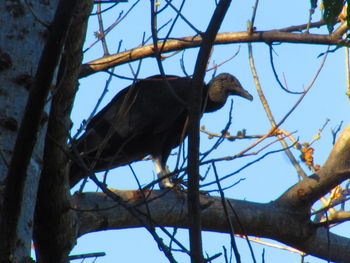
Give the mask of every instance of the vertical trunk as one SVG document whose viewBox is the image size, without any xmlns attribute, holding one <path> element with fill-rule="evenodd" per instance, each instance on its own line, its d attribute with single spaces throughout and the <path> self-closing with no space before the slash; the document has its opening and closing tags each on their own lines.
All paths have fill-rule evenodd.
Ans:
<svg viewBox="0 0 350 263">
<path fill-rule="evenodd" d="M 58 85 L 55 90 L 52 101 L 44 153 L 43 169 L 40 181 L 35 219 L 34 236 L 34 241 L 36 252 L 38 262 L 55 262 L 60 263 L 67 262 L 69 253 L 76 242 L 77 234 L 77 224 L 75 214 L 70 208 L 70 192 L 68 180 L 68 165 L 69 159 L 64 149 L 68 152 L 67 145 L 68 136 L 71 125 L 70 118 L 70 114 L 76 90 L 78 84 L 77 79 L 80 69 L 82 58 L 82 48 L 85 36 L 88 18 L 93 5 L 93 0 L 78 1 L 75 14 L 72 21 L 65 45 L 58 76 Z"/>
<path fill-rule="evenodd" d="M 42 51 L 46 41 L 47 28 L 40 23 L 50 23 L 59 0 L 51 1 L 34 1 L 29 4 L 30 8 L 22 1 L 0 1 L 0 30 L 1 34 L 0 43 L 0 137 L 0 212 L 6 204 L 5 195 L 9 180 L 6 178 L 19 128 L 24 112 L 29 92 L 29 88 L 34 77 Z M 21 183 L 23 186 L 20 201 L 16 204 L 10 204 L 18 209 L 17 218 L 14 223 L 15 235 L 10 237 L 3 236 L 0 245 L 0 262 L 22 262 L 29 258 L 33 224 L 33 217 L 42 159 L 43 145 L 46 127 L 44 118 L 41 124 L 32 156 L 29 164 L 25 181 Z M 8 253 L 8 246 L 14 246 L 12 253 Z M 1 228 L 0 233 L 8 233 L 7 229 Z M 4 217 L 4 213 L 0 213 L 0 223 Z"/>
<path fill-rule="evenodd" d="M 231 2 L 230 0 L 221 0 L 217 6 L 206 31 L 203 37 L 201 47 L 198 54 L 194 72 L 191 94 L 191 100 L 189 110 L 190 121 L 189 122 L 189 139 L 188 150 L 189 154 L 188 159 L 188 174 L 189 178 L 188 197 L 188 209 L 190 224 L 189 229 L 189 233 L 191 256 L 191 263 L 197 263 L 204 262 L 202 251 L 201 224 L 201 209 L 199 199 L 199 146 L 200 140 L 199 133 L 201 110 L 203 81 L 207 64 L 209 60 L 210 52 L 212 48 L 215 38 Z"/>
</svg>

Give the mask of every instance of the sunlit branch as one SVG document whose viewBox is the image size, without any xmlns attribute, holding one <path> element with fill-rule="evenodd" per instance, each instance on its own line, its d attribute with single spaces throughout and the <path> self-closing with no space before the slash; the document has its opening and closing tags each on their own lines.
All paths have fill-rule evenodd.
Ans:
<svg viewBox="0 0 350 263">
<path fill-rule="evenodd" d="M 226 198 L 226 202 L 236 211 L 236 215 L 232 210 L 228 211 L 231 220 L 237 233 L 270 238 L 284 243 L 308 254 L 312 254 L 324 259 L 337 262 L 343 262 L 350 257 L 349 248 L 349 239 L 332 233 L 328 233 L 324 227 L 318 227 L 310 222 L 303 214 L 296 213 L 295 208 L 290 208 L 283 206 L 279 206 L 272 202 L 264 204 L 231 199 Z M 155 198 L 149 204 L 153 217 L 160 225 L 164 226 L 184 228 L 188 228 L 188 220 L 183 216 L 187 213 L 185 204 L 187 197 L 186 193 L 180 194 L 173 192 L 169 192 L 161 198 Z M 99 230 L 130 228 L 135 227 L 141 227 L 140 222 L 121 207 L 118 207 L 112 210 L 107 210 L 100 212 L 85 213 L 79 214 L 81 224 L 80 225 L 79 235 Z M 201 195 L 202 218 L 203 222 L 202 225 L 204 230 L 225 233 L 229 233 L 229 227 L 222 206 L 221 198 Z M 85 209 L 98 206 L 102 207 L 109 206 L 114 202 L 105 197 L 104 193 L 86 193 L 83 195 L 78 195 L 74 196 L 74 202 L 76 206 Z M 115 194 L 131 203 L 140 203 L 140 196 L 134 191 L 120 191 L 114 190 Z M 163 193 L 161 191 L 152 191 L 151 195 L 156 196 Z M 105 223 L 101 229 L 101 222 Z M 94 224 L 90 223 L 93 217 Z"/>
<path fill-rule="evenodd" d="M 307 44 L 330 45 L 343 46 L 349 45 L 347 41 L 332 35 L 318 34 L 308 34 L 284 32 L 282 28 L 281 30 L 257 31 L 250 34 L 248 32 L 222 33 L 217 34 L 214 44 L 224 44 L 241 43 L 256 42 L 271 43 L 275 42 L 286 43 L 302 43 Z M 94 60 L 83 65 L 81 70 L 80 77 L 85 77 L 100 71 L 106 70 L 108 68 L 120 65 L 143 58 L 155 56 L 154 45 L 152 44 L 142 47 L 136 48 L 109 56 Z M 199 36 L 190 36 L 192 37 L 187 37 L 175 39 L 169 39 L 162 49 L 163 54 L 164 53 L 198 47 L 202 44 L 202 38 Z"/>
<path fill-rule="evenodd" d="M 325 164 L 313 175 L 295 185 L 288 190 L 276 201 L 281 204 L 302 207 L 305 209 L 309 209 L 316 201 L 326 194 L 337 185 L 350 178 L 349 150 L 350 146 L 350 126 L 349 124 L 341 134 L 334 146 Z"/>
</svg>

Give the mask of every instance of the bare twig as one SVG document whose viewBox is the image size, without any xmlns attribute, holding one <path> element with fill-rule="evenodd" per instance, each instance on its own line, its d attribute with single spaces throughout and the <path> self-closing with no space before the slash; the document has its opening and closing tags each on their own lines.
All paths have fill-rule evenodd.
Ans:
<svg viewBox="0 0 350 263">
<path fill-rule="evenodd" d="M 252 51 L 252 47 L 251 43 L 248 43 L 249 55 L 249 59 L 252 72 L 255 84 L 257 90 L 262 104 L 273 129 L 279 126 L 277 126 L 269 106 L 261 88 L 257 73 L 255 68 Z M 289 149 L 287 144 L 283 139 L 281 140 L 280 141 L 282 145 L 282 146 L 285 150 L 285 152 L 289 158 L 296 170 L 298 174 L 301 178 L 305 178 L 307 177 L 305 173 L 302 169 L 290 150 Z M 279 138 L 281 138 L 281 135 L 278 135 Z"/>
<path fill-rule="evenodd" d="M 123 16 L 122 13 L 120 15 L 113 24 L 108 27 L 103 33 L 104 34 L 99 35 L 97 40 L 95 41 L 87 47 L 84 51 L 85 52 L 95 45 L 95 44 L 103 38 L 116 26 L 122 21 L 125 19 L 125 18 L 131 11 L 140 1 L 141 0 L 137 0 L 128 10 Z"/>
<path fill-rule="evenodd" d="M 227 222 L 229 226 L 230 232 L 231 246 L 234 252 L 235 258 L 236 258 L 236 262 L 239 263 L 241 262 L 241 258 L 236 244 L 234 235 L 235 233 L 233 225 L 231 220 L 230 219 L 227 207 L 225 196 L 221 186 L 217 171 L 214 161 L 212 164 L 217 184 L 221 198 L 223 208 L 225 215 L 227 219 Z M 255 263 L 255 258 L 254 261 Z"/>
<path fill-rule="evenodd" d="M 114 4 L 99 12 L 91 13 L 90 17 L 91 16 L 93 16 L 97 15 L 102 14 L 110 10 L 115 7 L 118 3 L 114 3 Z"/>
<path fill-rule="evenodd" d="M 274 63 L 273 56 L 273 51 L 272 44 L 269 45 L 270 62 L 275 78 L 277 82 L 282 89 L 283 90 L 287 92 L 287 93 L 294 94 L 301 94 L 304 92 L 295 92 L 291 91 L 287 88 L 285 88 L 279 79 Z"/>
<path fill-rule="evenodd" d="M 229 114 L 229 118 L 227 123 L 221 135 L 211 148 L 204 153 L 203 152 L 201 159 L 199 160 L 203 161 L 213 150 L 217 149 L 217 148 L 224 140 L 226 134 L 232 123 L 232 116 L 233 102 L 231 99 L 231 102 Z"/>
<path fill-rule="evenodd" d="M 247 239 L 250 241 L 267 246 L 280 249 L 282 250 L 286 250 L 290 252 L 295 253 L 302 255 L 306 255 L 305 253 L 299 250 L 295 249 L 294 248 L 281 245 L 269 243 L 269 242 L 262 241 L 260 238 L 254 237 L 248 237 L 240 235 L 235 235 L 242 238 Z"/>
<path fill-rule="evenodd" d="M 334 145 L 336 141 L 337 137 L 337 135 L 341 129 L 343 122 L 342 120 L 339 125 L 334 129 L 331 129 L 332 137 L 332 144 Z"/>
<path fill-rule="evenodd" d="M 345 49 L 345 65 L 346 73 L 345 71 L 346 77 L 346 85 L 347 89 L 346 93 L 348 97 L 349 101 L 350 99 L 350 70 L 349 53 L 349 49 L 347 46 Z"/>
<path fill-rule="evenodd" d="M 240 46 L 239 46 L 237 51 L 232 56 L 227 59 L 223 61 L 218 64 L 216 64 L 212 67 L 207 69 L 208 72 L 212 70 L 216 70 L 219 67 L 232 60 L 233 59 L 239 54 L 240 50 Z"/>
<path fill-rule="evenodd" d="M 73 137 L 73 139 L 76 139 L 86 127 L 94 116 L 95 116 L 96 113 L 106 94 L 108 93 L 108 89 L 112 79 L 112 77 L 114 74 L 114 68 L 112 68 L 110 74 L 110 75 L 107 80 L 103 91 L 98 100 L 94 108 L 87 119 L 88 120 L 83 121 L 79 128 Z"/>
<path fill-rule="evenodd" d="M 69 260 L 75 260 L 80 259 L 93 258 L 102 257 L 106 255 L 106 253 L 104 252 L 94 252 L 96 253 L 91 253 L 75 255 L 69 256 Z"/>
<path fill-rule="evenodd" d="M 97 4 L 109 4 L 114 3 L 116 4 L 124 2 L 128 2 L 128 0 L 95 0 L 94 3 Z"/>
<path fill-rule="evenodd" d="M 254 5 L 253 7 L 253 11 L 251 20 L 248 25 L 248 31 L 247 29 L 248 33 L 250 33 L 251 34 L 254 30 L 254 26 L 256 15 L 257 10 L 259 2 L 259 0 L 256 0 Z"/>
<path fill-rule="evenodd" d="M 101 11 L 101 3 L 98 3 L 97 8 L 97 13 L 99 28 L 99 34 L 101 37 L 102 46 L 104 51 L 104 56 L 110 55 L 109 54 L 109 53 L 106 41 L 104 30 L 103 21 Z"/>
<path fill-rule="evenodd" d="M 299 25 L 295 26 L 291 26 L 280 30 L 280 31 L 285 32 L 302 32 L 304 30 L 308 30 L 312 28 L 318 28 L 325 25 L 325 22 L 321 20 L 322 21 L 308 23 L 306 24 Z"/>
<path fill-rule="evenodd" d="M 227 175 L 221 177 L 220 180 L 221 181 L 222 181 L 231 177 L 239 173 L 250 166 L 260 161 L 266 157 L 272 154 L 279 153 L 283 151 L 284 151 L 284 149 L 281 149 L 277 150 L 268 152 L 256 159 L 246 164 L 235 171 Z M 237 156 L 232 156 L 234 157 L 225 158 L 221 158 L 209 160 L 202 163 L 200 164 L 202 165 L 214 162 L 221 161 L 228 161 L 233 159 L 231 158 L 237 158 Z M 216 184 L 215 180 L 214 182 L 211 182 L 204 184 L 201 185 L 201 188 L 206 187 L 211 185 Z"/>
<path fill-rule="evenodd" d="M 189 24 L 189 27 L 195 31 L 197 35 L 202 35 L 203 33 L 196 28 L 189 20 L 185 18 L 181 12 L 182 7 L 184 3 L 184 0 L 179 10 L 173 5 L 172 4 L 170 0 L 165 0 L 168 5 L 174 9 L 174 10 L 177 14 L 178 17 L 179 15 L 188 26 Z"/>
</svg>

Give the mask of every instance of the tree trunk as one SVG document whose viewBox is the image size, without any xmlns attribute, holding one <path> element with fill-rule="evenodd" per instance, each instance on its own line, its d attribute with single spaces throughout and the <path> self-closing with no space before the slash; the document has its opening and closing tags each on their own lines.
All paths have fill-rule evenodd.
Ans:
<svg viewBox="0 0 350 263">
<path fill-rule="evenodd" d="M 71 125 L 70 114 L 75 94 L 78 84 L 77 78 L 79 73 L 82 60 L 82 48 L 85 38 L 87 22 L 93 6 L 93 0 L 86 1 L 78 1 L 73 19 L 70 27 L 65 45 L 58 76 L 58 84 L 53 95 L 45 145 L 43 168 L 39 186 L 34 228 L 34 242 L 36 250 L 36 254 L 38 262 L 55 262 L 59 263 L 68 262 L 68 256 L 70 251 L 76 242 L 77 234 L 77 219 L 74 211 L 70 209 L 70 192 L 68 180 L 68 168 L 69 157 L 67 156 L 68 148 L 67 144 L 68 136 Z"/>
<path fill-rule="evenodd" d="M 51 23 L 58 1 L 53 1 L 35 1 L 27 5 L 22 1 L 0 1 L 0 8 L 1 15 L 0 31 L 2 35 L 0 45 L 0 128 L 0 217 L 1 226 L 0 231 L 2 239 L 0 243 L 0 262 L 27 262 L 30 257 L 30 250 L 33 228 L 33 217 L 40 174 L 47 118 L 43 117 L 31 159 L 27 171 L 26 179 L 22 182 L 14 182 L 22 186 L 19 202 L 15 204 L 8 204 L 9 199 L 8 186 L 12 179 L 6 178 L 20 125 L 23 118 L 29 92 L 46 40 L 49 31 L 45 25 Z M 16 218 L 13 222 L 12 231 L 3 225 L 4 206 L 16 208 Z"/>
</svg>

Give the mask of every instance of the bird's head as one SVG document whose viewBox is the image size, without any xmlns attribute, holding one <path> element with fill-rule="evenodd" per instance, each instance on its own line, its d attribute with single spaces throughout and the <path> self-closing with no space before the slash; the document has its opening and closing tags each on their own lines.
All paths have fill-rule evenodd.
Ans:
<svg viewBox="0 0 350 263">
<path fill-rule="evenodd" d="M 228 73 L 221 73 L 211 80 L 208 85 L 208 103 L 205 111 L 207 112 L 214 111 L 222 107 L 225 103 L 229 95 L 235 95 L 240 96 L 247 99 L 251 101 L 253 100 L 253 96 L 249 92 L 244 89 L 240 83 L 237 78 Z"/>
<path fill-rule="evenodd" d="M 226 97 L 230 95 L 235 95 L 243 97 L 251 101 L 253 100 L 253 96 L 247 91 L 243 88 L 238 79 L 232 75 L 228 73 L 221 73 L 210 81 L 209 86 L 209 94 L 214 92 L 215 93 L 221 93 L 225 95 Z"/>
</svg>

